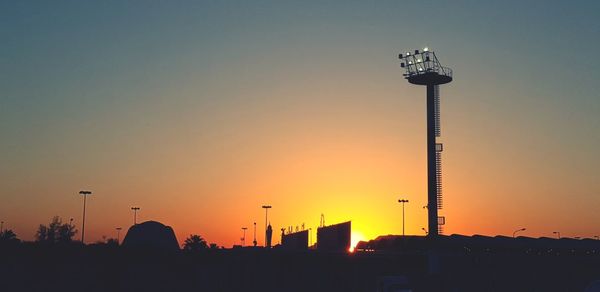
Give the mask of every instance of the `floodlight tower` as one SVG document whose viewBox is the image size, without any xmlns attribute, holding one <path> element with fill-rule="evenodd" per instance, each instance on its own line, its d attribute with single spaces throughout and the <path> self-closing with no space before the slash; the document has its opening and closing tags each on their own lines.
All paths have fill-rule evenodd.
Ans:
<svg viewBox="0 0 600 292">
<path fill-rule="evenodd" d="M 242 246 L 245 246 L 246 232 L 246 230 L 249 228 L 245 227 L 242 227 L 243 233 L 243 237 L 241 239 Z"/>
<path fill-rule="evenodd" d="M 87 196 L 92 194 L 92 192 L 90 191 L 82 190 L 78 193 L 81 195 L 83 195 L 84 199 L 83 210 L 82 231 L 81 236 L 81 243 L 84 244 L 85 227 L 86 209 L 86 200 Z"/>
<path fill-rule="evenodd" d="M 122 227 L 118 227 L 116 228 L 117 232 L 117 246 L 120 242 L 120 232 L 122 229 Z"/>
<path fill-rule="evenodd" d="M 131 207 L 131 209 L 134 213 L 134 221 L 133 219 L 134 224 L 132 225 L 137 225 L 137 211 L 141 210 L 140 209 L 140 207 Z"/>
<path fill-rule="evenodd" d="M 261 207 L 265 209 L 265 247 L 267 247 L 267 235 L 268 213 L 268 209 L 272 208 L 272 206 L 270 205 L 264 205 Z"/>
<path fill-rule="evenodd" d="M 401 67 L 405 69 L 404 77 L 409 83 L 417 85 L 425 85 L 427 88 L 426 105 L 427 119 L 427 143 L 428 203 L 427 207 L 428 211 L 428 237 L 435 238 L 442 231 L 441 227 L 445 222 L 445 217 L 438 217 L 438 210 L 442 208 L 441 162 L 441 154 L 443 147 L 442 143 L 437 143 L 436 138 L 440 136 L 440 106 L 439 85 L 448 83 L 453 80 L 451 68 L 441 66 L 434 52 L 425 47 L 422 51 L 416 50 L 413 53 L 409 52 L 399 55 L 401 62 Z"/>
</svg>

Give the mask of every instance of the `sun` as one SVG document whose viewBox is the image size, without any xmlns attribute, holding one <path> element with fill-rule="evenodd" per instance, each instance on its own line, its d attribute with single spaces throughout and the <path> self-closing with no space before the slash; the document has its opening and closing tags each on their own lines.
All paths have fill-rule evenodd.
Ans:
<svg viewBox="0 0 600 292">
<path fill-rule="evenodd" d="M 349 249 L 349 252 L 354 252 L 354 250 L 358 242 L 365 240 L 365 238 L 361 232 L 354 230 L 352 230 L 351 235 L 351 245 Z"/>
</svg>

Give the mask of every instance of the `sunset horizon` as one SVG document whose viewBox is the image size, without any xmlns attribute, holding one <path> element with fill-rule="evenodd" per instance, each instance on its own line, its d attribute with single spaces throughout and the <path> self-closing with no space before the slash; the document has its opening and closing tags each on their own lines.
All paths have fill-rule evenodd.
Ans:
<svg viewBox="0 0 600 292">
<path fill-rule="evenodd" d="M 592 7 L 572 6 L 562 15 L 562 6 L 526 4 L 509 19 L 503 18 L 515 5 L 471 3 L 464 9 L 452 4 L 417 3 L 348 4 L 350 5 L 260 2 L 253 4 L 198 3 L 184 6 L 155 3 L 147 5 L 84 3 L 68 5 L 9 3 L 2 4 L 5 47 L 0 54 L 2 66 L 1 153 L 0 219 L 22 239 L 32 241 L 38 227 L 57 215 L 81 229 L 83 189 L 94 192 L 87 198 L 86 242 L 116 237 L 115 227 L 129 228 L 133 222 L 132 206 L 139 206 L 138 221 L 154 220 L 173 227 L 180 245 L 189 234 L 200 234 L 209 242 L 228 247 L 239 245 L 243 226 L 264 234 L 264 203 L 273 206 L 268 215 L 275 231 L 294 225 L 317 229 L 323 213 L 328 224 L 352 221 L 352 242 L 373 239 L 380 235 L 402 234 L 401 198 L 406 198 L 406 234 L 423 235 L 427 225 L 427 188 L 425 88 L 404 82 L 398 53 L 428 47 L 437 52 L 443 63 L 454 69 L 455 81 L 441 88 L 443 134 L 444 234 L 510 235 L 519 228 L 528 229 L 521 236 L 550 237 L 558 230 L 566 237 L 592 238 L 599 235 L 600 180 L 596 170 L 600 157 L 594 151 L 600 146 L 598 84 L 600 69 L 597 59 L 573 56 L 583 46 L 592 51 L 598 47 L 598 21 L 588 17 Z M 437 22 L 419 22 L 419 16 L 406 12 L 418 7 L 427 10 Z M 478 26 L 461 21 L 466 14 Z"/>
</svg>

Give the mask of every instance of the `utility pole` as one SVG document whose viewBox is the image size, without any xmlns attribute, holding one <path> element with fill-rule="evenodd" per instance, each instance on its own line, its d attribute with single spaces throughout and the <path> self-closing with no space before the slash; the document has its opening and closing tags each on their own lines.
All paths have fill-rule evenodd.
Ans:
<svg viewBox="0 0 600 292">
<path fill-rule="evenodd" d="M 402 231 L 403 238 L 405 235 L 405 218 L 404 205 L 409 202 L 409 200 L 403 199 L 399 199 L 398 202 L 402 204 Z"/>
<path fill-rule="evenodd" d="M 265 239 L 264 244 L 266 248 L 267 245 L 267 234 L 268 214 L 268 209 L 272 208 L 272 206 L 268 205 L 264 205 L 261 207 L 265 209 Z"/>
<path fill-rule="evenodd" d="M 82 231 L 81 240 L 82 244 L 84 244 L 85 227 L 86 211 L 86 201 L 87 195 L 91 195 L 92 193 L 91 191 L 87 191 L 83 190 L 78 193 L 81 195 L 83 195 L 84 200 L 83 209 Z"/>
<path fill-rule="evenodd" d="M 131 207 L 131 211 L 132 209 L 134 213 L 134 222 L 133 220 L 134 224 L 132 225 L 137 225 L 137 211 L 141 209 L 138 207 Z"/>
</svg>

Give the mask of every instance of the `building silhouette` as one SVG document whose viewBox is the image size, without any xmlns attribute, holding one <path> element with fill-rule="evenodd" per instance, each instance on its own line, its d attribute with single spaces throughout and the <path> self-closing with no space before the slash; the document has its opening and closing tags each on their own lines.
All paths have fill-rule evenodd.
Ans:
<svg viewBox="0 0 600 292">
<path fill-rule="evenodd" d="M 345 222 L 333 225 L 320 227 L 317 230 L 317 250 L 322 251 L 334 251 L 345 252 L 349 251 L 351 243 L 351 221 L 347 221 L 349 222 Z"/>
<path fill-rule="evenodd" d="M 281 248 L 288 250 L 308 250 L 309 231 L 307 230 L 300 231 L 286 234 L 284 232 L 282 229 Z"/>
<path fill-rule="evenodd" d="M 266 247 L 269 248 L 272 246 L 272 236 L 273 230 L 272 232 L 272 227 L 269 222 L 269 224 L 266 231 Z"/>
<path fill-rule="evenodd" d="M 173 230 L 170 226 L 166 226 L 161 223 L 154 221 L 147 221 L 136 225 L 132 225 L 127 232 L 122 244 L 124 247 L 139 248 L 153 248 L 167 250 L 179 250 L 179 245 L 177 239 Z"/>
</svg>

